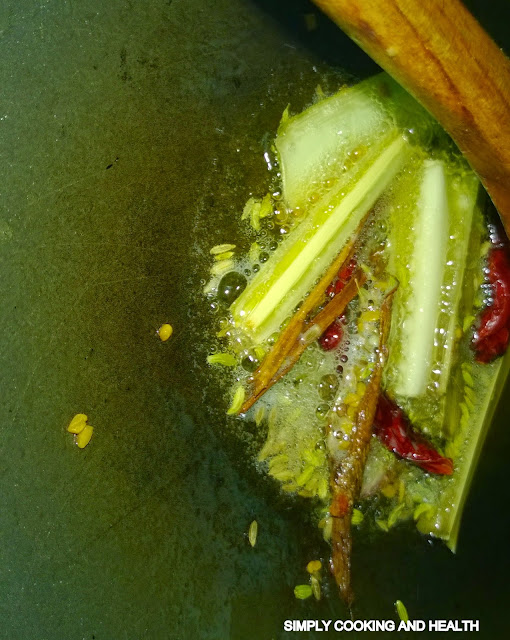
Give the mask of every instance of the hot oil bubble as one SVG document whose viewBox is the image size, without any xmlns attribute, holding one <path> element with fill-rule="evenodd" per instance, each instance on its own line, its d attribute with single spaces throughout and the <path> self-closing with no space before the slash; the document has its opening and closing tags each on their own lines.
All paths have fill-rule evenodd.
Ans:
<svg viewBox="0 0 510 640">
<path fill-rule="evenodd" d="M 259 365 L 260 361 L 254 352 L 250 350 L 246 353 L 241 362 L 242 367 L 247 371 L 251 373 L 255 371 Z"/>
<path fill-rule="evenodd" d="M 337 376 L 333 374 L 325 374 L 321 379 L 318 385 L 318 393 L 322 400 L 329 401 L 333 400 L 337 390 L 338 390 L 339 382 Z"/>
<path fill-rule="evenodd" d="M 233 303 L 246 287 L 247 283 L 246 277 L 236 271 L 231 271 L 223 276 L 218 287 L 218 294 L 217 296 L 220 301 L 228 305 Z"/>
</svg>

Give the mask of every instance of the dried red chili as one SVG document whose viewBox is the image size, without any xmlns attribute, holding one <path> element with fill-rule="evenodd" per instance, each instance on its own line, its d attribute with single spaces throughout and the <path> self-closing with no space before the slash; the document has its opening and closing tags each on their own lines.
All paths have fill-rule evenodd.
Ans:
<svg viewBox="0 0 510 640">
<path fill-rule="evenodd" d="M 334 321 L 324 332 L 319 339 L 319 344 L 324 351 L 330 351 L 336 348 L 341 341 L 343 336 L 343 330 L 341 325 L 339 321 Z"/>
<path fill-rule="evenodd" d="M 325 351 L 330 351 L 336 348 L 342 340 L 343 334 L 343 329 L 340 320 L 344 319 L 344 314 L 340 318 L 332 323 L 321 336 L 318 341 L 321 348 Z M 327 287 L 326 294 L 330 299 L 342 291 L 353 274 L 356 267 L 356 262 L 353 258 L 346 266 L 339 270 L 335 280 Z"/>
<path fill-rule="evenodd" d="M 338 273 L 334 282 L 328 286 L 326 292 L 326 296 L 333 297 L 341 291 L 349 280 L 354 272 L 357 264 L 356 260 L 352 259 L 348 264 L 340 269 Z"/>
<path fill-rule="evenodd" d="M 449 458 L 441 456 L 423 437 L 414 430 L 409 420 L 400 407 L 385 394 L 380 394 L 374 422 L 374 432 L 385 447 L 400 457 L 414 463 L 429 472 L 442 475 L 451 475 L 453 471 L 453 461 Z"/>
<path fill-rule="evenodd" d="M 502 232 L 494 225 L 490 225 L 490 237 L 492 244 L 488 257 L 488 281 L 492 291 L 491 302 L 481 313 L 478 327 L 475 332 L 471 346 L 475 353 L 475 357 L 478 362 L 488 363 L 505 352 L 510 340 L 510 260 L 508 243 Z"/>
</svg>

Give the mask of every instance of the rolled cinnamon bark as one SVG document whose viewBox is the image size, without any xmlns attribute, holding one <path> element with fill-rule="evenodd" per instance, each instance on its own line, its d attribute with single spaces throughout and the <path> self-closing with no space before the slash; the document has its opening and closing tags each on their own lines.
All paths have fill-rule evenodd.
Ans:
<svg viewBox="0 0 510 640">
<path fill-rule="evenodd" d="M 510 62 L 475 19 L 458 0 L 313 0 L 316 4 L 338 24 L 354 41 L 428 109 L 452 137 L 483 183 L 500 214 L 507 233 L 510 237 Z"/>
</svg>

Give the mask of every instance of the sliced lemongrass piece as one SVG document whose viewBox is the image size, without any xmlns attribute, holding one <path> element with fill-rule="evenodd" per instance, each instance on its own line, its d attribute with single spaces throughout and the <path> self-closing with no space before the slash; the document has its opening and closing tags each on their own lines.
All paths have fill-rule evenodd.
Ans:
<svg viewBox="0 0 510 640">
<path fill-rule="evenodd" d="M 429 375 L 433 348 L 447 251 L 449 212 L 445 171 L 443 163 L 439 161 L 428 160 L 423 165 L 419 199 L 415 212 L 411 263 L 400 268 L 410 270 L 407 290 L 406 313 L 399 327 L 398 357 L 393 360 L 392 375 L 395 380 L 393 387 L 397 396 L 414 397 L 421 395 L 425 390 Z"/>
<path fill-rule="evenodd" d="M 411 146 L 402 135 L 396 133 L 376 145 L 361 162 L 362 167 L 355 179 L 316 204 L 305 221 L 279 247 L 231 307 L 232 316 L 238 328 L 257 342 L 261 342 L 279 329 L 282 323 L 305 296 L 336 255 L 338 246 L 344 246 L 352 236 L 363 218 L 412 154 Z"/>
</svg>

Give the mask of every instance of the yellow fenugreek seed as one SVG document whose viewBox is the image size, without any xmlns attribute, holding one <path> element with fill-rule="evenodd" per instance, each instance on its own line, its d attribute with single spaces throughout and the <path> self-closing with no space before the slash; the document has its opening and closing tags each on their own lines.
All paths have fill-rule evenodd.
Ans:
<svg viewBox="0 0 510 640">
<path fill-rule="evenodd" d="M 383 531 L 388 532 L 389 530 L 388 525 L 384 520 L 378 519 L 375 522 Z"/>
<path fill-rule="evenodd" d="M 327 479 L 323 477 L 321 477 L 319 481 L 318 489 L 317 492 L 320 499 L 324 500 L 327 498 L 329 491 L 329 485 Z"/>
<path fill-rule="evenodd" d="M 359 397 L 356 393 L 349 393 L 345 396 L 344 403 L 347 405 L 357 405 L 357 402 L 358 404 L 360 398 Z"/>
<path fill-rule="evenodd" d="M 364 518 L 364 517 L 363 513 L 359 510 L 355 508 L 352 510 L 351 523 L 353 525 L 358 525 L 362 523 Z"/>
<path fill-rule="evenodd" d="M 468 386 L 473 387 L 474 385 L 474 381 L 471 375 L 467 370 L 468 369 L 464 369 L 462 372 L 462 376 L 465 382 Z"/>
<path fill-rule="evenodd" d="M 309 449 L 305 449 L 302 453 L 303 459 L 308 463 L 314 466 L 320 466 L 323 461 L 323 457 L 320 452 Z"/>
<path fill-rule="evenodd" d="M 328 517 L 329 518 L 326 518 L 325 524 L 323 528 L 323 537 L 325 541 L 329 541 L 331 539 L 333 522 L 332 518 Z"/>
<path fill-rule="evenodd" d="M 349 419 L 353 422 L 355 421 L 357 411 L 357 407 L 353 405 L 352 405 L 348 407 L 347 411 L 347 415 Z"/>
<path fill-rule="evenodd" d="M 315 469 L 315 467 L 311 465 L 309 465 L 302 471 L 296 479 L 296 483 L 301 487 L 305 485 L 311 478 L 314 473 Z"/>
<path fill-rule="evenodd" d="M 380 314 L 379 310 L 370 310 L 363 312 L 360 317 L 360 319 L 364 322 L 372 322 L 379 319 L 380 315 Z"/>
<path fill-rule="evenodd" d="M 320 600 L 321 598 L 321 588 L 320 583 L 317 577 L 316 576 L 312 576 L 311 578 L 311 582 L 312 592 L 316 600 Z"/>
<path fill-rule="evenodd" d="M 255 414 L 255 422 L 256 426 L 260 426 L 262 422 L 264 419 L 266 411 L 265 406 L 260 406 L 257 410 Z"/>
<path fill-rule="evenodd" d="M 286 482 L 293 479 L 295 475 L 293 471 L 286 469 L 278 470 L 273 470 L 269 471 L 270 475 L 274 478 L 280 482 Z"/>
<path fill-rule="evenodd" d="M 93 432 L 93 427 L 89 425 L 85 425 L 84 429 L 79 432 L 76 436 L 76 443 L 79 448 L 83 448 L 87 446 L 91 439 Z"/>
<path fill-rule="evenodd" d="M 254 547 L 256 543 L 258 531 L 258 524 L 256 520 L 254 520 L 250 525 L 248 533 L 248 537 L 250 545 Z"/>
<path fill-rule="evenodd" d="M 226 243 L 224 244 L 220 244 L 215 246 L 210 249 L 210 254 L 212 255 L 216 255 L 221 254 L 228 251 L 231 251 L 236 248 L 236 244 L 230 244 Z"/>
<path fill-rule="evenodd" d="M 74 434 L 78 434 L 85 428 L 87 419 L 88 419 L 87 415 L 83 414 L 76 414 L 71 421 L 71 422 L 67 428 L 67 431 Z"/>
<path fill-rule="evenodd" d="M 297 585 L 294 589 L 294 594 L 297 599 L 305 599 L 309 598 L 312 594 L 312 589 L 311 585 Z"/>
<path fill-rule="evenodd" d="M 217 354 L 212 354 L 207 357 L 207 362 L 210 364 L 219 364 L 225 366 L 236 366 L 237 362 L 236 358 L 232 354 L 226 353 L 215 353 Z"/>
<path fill-rule="evenodd" d="M 244 387 L 240 385 L 237 388 L 234 394 L 230 408 L 226 411 L 228 415 L 234 415 L 238 413 L 242 406 L 244 401 L 245 395 L 245 391 Z"/>
<path fill-rule="evenodd" d="M 390 498 L 394 497 L 396 493 L 396 485 L 392 483 L 387 483 L 381 490 L 381 492 L 385 497 Z"/>
<path fill-rule="evenodd" d="M 158 335 L 161 341 L 166 341 L 170 338 L 173 333 L 173 329 L 171 325 L 166 323 L 166 324 L 161 325 L 161 326 L 158 330 Z"/>
<path fill-rule="evenodd" d="M 387 523 L 388 527 L 389 528 L 393 527 L 397 522 L 399 519 L 405 508 L 405 504 L 403 503 L 398 505 L 393 509 L 388 517 Z"/>
<path fill-rule="evenodd" d="M 308 573 L 312 574 L 316 573 L 320 571 L 322 567 L 322 564 L 320 560 L 312 560 L 307 564 L 306 569 Z"/>
<path fill-rule="evenodd" d="M 230 259 L 225 260 L 217 261 L 211 266 L 210 271 L 211 275 L 216 276 L 220 276 L 232 269 L 234 262 Z"/>
<path fill-rule="evenodd" d="M 225 251 L 225 252 L 217 254 L 214 255 L 214 260 L 219 261 L 230 259 L 234 255 L 234 251 Z"/>
<path fill-rule="evenodd" d="M 396 611 L 401 621 L 405 622 L 409 622 L 409 618 L 407 610 L 405 606 L 402 602 L 401 600 L 396 600 L 395 605 Z"/>
<path fill-rule="evenodd" d="M 279 454 L 272 458 L 270 462 L 269 463 L 269 469 L 273 469 L 275 467 L 281 466 L 283 463 L 287 468 L 287 464 L 289 460 L 289 456 L 285 454 Z"/>
</svg>

